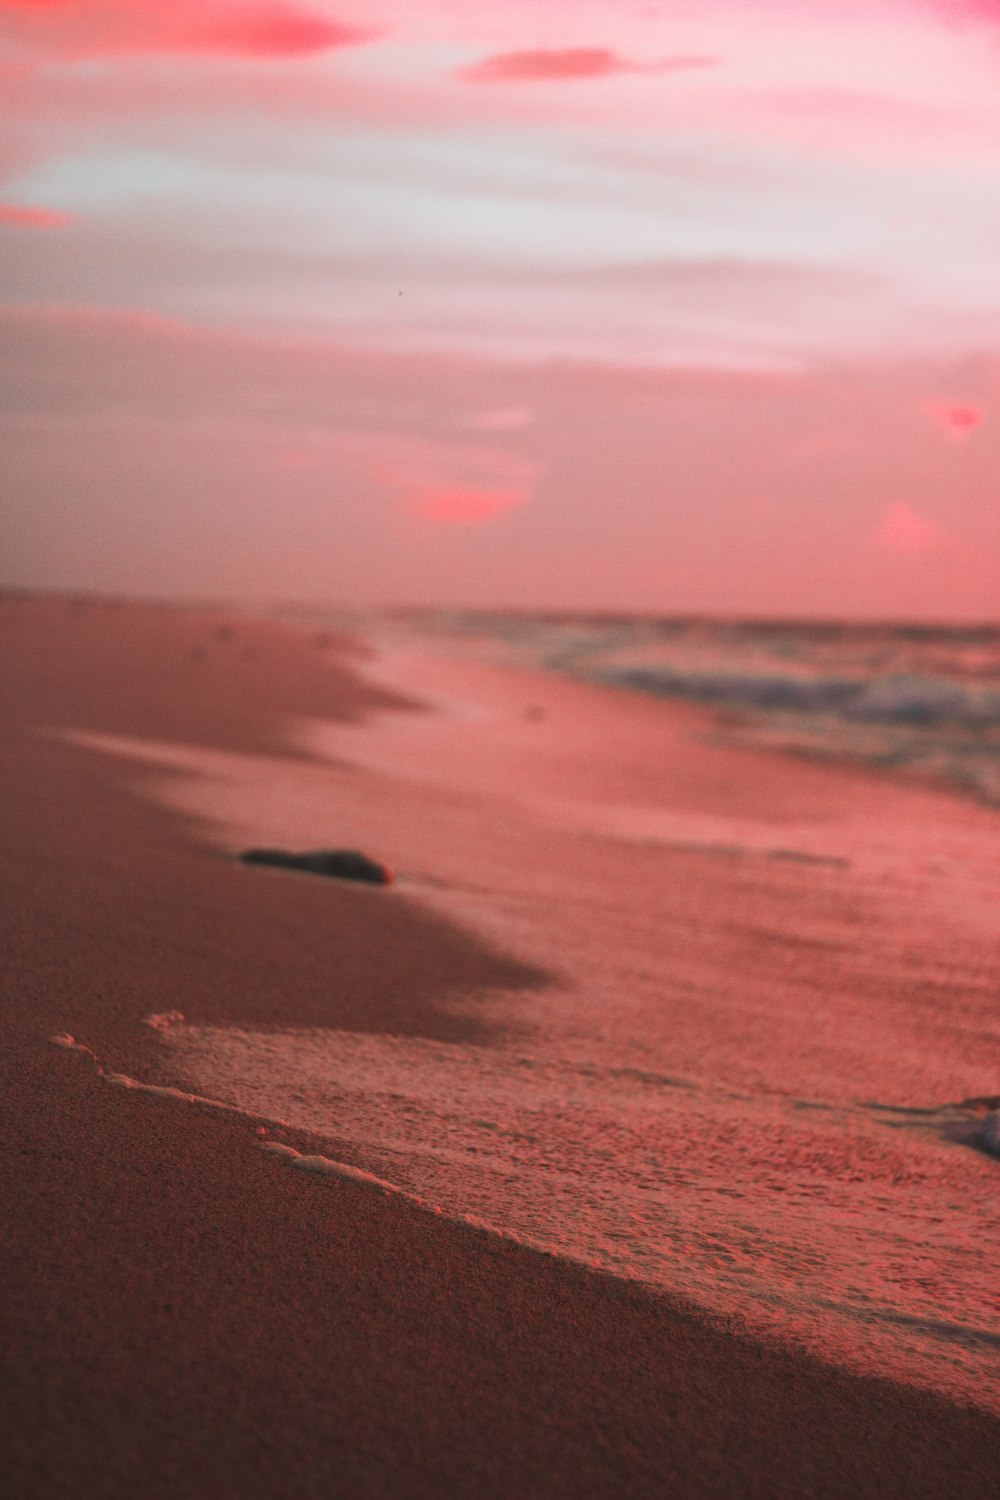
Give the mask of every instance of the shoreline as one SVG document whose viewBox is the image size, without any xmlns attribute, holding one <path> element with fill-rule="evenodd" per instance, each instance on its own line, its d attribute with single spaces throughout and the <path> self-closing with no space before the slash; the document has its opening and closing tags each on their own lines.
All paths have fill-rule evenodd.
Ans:
<svg viewBox="0 0 1000 1500">
<path fill-rule="evenodd" d="M 442 916 L 403 902 L 380 906 L 377 933 L 367 892 L 320 882 L 236 882 L 190 818 L 137 796 L 120 764 L 33 732 L 54 714 L 86 730 L 286 757 L 285 714 L 353 717 L 406 700 L 362 685 L 305 634 L 276 624 L 121 607 L 74 614 L 59 601 L 5 602 L 2 613 L 32 612 L 6 666 L 13 709 L 1 749 L 11 811 L 2 857 L 9 946 L 4 1167 L 6 1202 L 19 1204 L 3 1230 L 11 1276 L 5 1290 L 9 1396 L 3 1444 L 16 1495 L 171 1495 L 456 1494 L 753 1496 L 965 1496 L 977 1485 L 985 1492 L 1000 1460 L 1000 1421 L 894 1382 L 853 1375 L 784 1349 L 751 1341 L 605 1274 L 483 1236 L 346 1180 L 320 1185 L 265 1159 L 246 1124 L 106 1087 L 45 1039 L 67 1029 L 119 1066 L 148 1057 L 137 1022 L 176 1005 L 179 988 L 191 1013 L 279 1024 L 312 1016 L 363 1029 L 475 1040 L 478 1024 L 446 1001 L 471 983 L 500 990 L 546 986 L 547 974 L 478 941 Z M 331 916 L 355 932 L 332 949 Z M 207 662 L 214 679 L 191 678 Z"/>
</svg>

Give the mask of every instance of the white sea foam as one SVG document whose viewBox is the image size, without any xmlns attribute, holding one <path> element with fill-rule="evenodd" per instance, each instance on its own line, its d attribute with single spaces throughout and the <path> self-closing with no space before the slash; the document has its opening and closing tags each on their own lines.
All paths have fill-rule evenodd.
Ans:
<svg viewBox="0 0 1000 1500">
<path fill-rule="evenodd" d="M 92 1064 L 97 1075 L 109 1086 L 208 1109 L 243 1115 L 254 1119 L 258 1118 L 256 1111 L 247 1109 L 236 1103 L 222 1101 L 175 1087 L 144 1082 L 124 1073 L 105 1070 L 93 1048 L 80 1042 L 67 1032 L 49 1036 L 49 1042 L 53 1045 L 86 1057 Z"/>
<path fill-rule="evenodd" d="M 268 1138 L 270 1128 L 289 1128 L 287 1120 L 274 1118 L 256 1128 L 258 1148 L 284 1165 L 318 1176 L 351 1181 L 407 1202 L 423 1211 L 438 1215 L 444 1212 L 441 1206 L 398 1184 L 352 1164 L 318 1153 L 302 1153 L 288 1143 Z M 212 1111 L 224 1112 L 253 1121 L 260 1120 L 259 1100 L 255 1100 L 252 1106 L 216 1099 L 175 1087 L 151 1084 L 119 1072 L 109 1071 L 102 1066 L 95 1051 L 66 1032 L 49 1037 L 50 1044 L 86 1057 L 92 1064 L 96 1075 L 107 1085 L 156 1098 Z M 472 1215 L 457 1214 L 465 1223 L 483 1232 L 501 1238 L 508 1237 L 504 1230 Z M 170 1012 L 171 1024 L 176 1025 L 181 1012 Z"/>
<path fill-rule="evenodd" d="M 376 1188 L 392 1196 L 398 1196 L 424 1207 L 424 1200 L 392 1183 L 369 1172 L 320 1154 L 301 1153 L 289 1145 L 274 1141 L 263 1141 L 260 1148 L 268 1154 L 279 1158 L 282 1162 L 299 1170 L 322 1176 L 342 1178 Z"/>
<path fill-rule="evenodd" d="M 53 1045 L 63 1049 L 85 1055 L 96 1063 L 97 1059 L 92 1049 L 78 1041 L 70 1033 L 60 1033 L 49 1037 L 49 1042 Z"/>
<path fill-rule="evenodd" d="M 144 1018 L 143 1024 L 155 1031 L 163 1031 L 172 1026 L 184 1023 L 185 1019 L 183 1012 L 176 1010 L 162 1013 L 152 1013 Z"/>
<path fill-rule="evenodd" d="M 213 1091 L 269 1118 L 282 1113 L 288 1122 L 332 1143 L 329 1154 L 300 1154 L 275 1141 L 263 1148 L 299 1170 L 356 1181 L 465 1221 L 485 1225 L 527 1245 L 678 1294 L 731 1319 L 773 1329 L 837 1358 L 871 1359 L 876 1348 L 881 1367 L 933 1382 L 945 1371 L 961 1390 L 1000 1401 L 999 1335 L 994 1306 L 992 1171 L 982 1158 L 944 1142 L 925 1119 L 907 1135 L 858 1109 L 806 1109 L 803 1101 L 737 1095 L 637 1071 L 557 1062 L 528 1053 L 396 1037 L 325 1031 L 255 1033 L 230 1029 L 177 1028 L 166 1034 L 172 1066 L 181 1076 L 211 1080 Z"/>
<path fill-rule="evenodd" d="M 188 1104 L 195 1104 L 200 1107 L 215 1110 L 234 1112 L 233 1104 L 169 1086 L 159 1085 L 142 1082 L 128 1075 L 116 1072 L 107 1072 L 102 1069 L 101 1074 L 107 1084 L 116 1087 L 139 1092 L 160 1098 L 176 1100 Z M 252 1113 L 240 1109 L 239 1113 Z"/>
</svg>

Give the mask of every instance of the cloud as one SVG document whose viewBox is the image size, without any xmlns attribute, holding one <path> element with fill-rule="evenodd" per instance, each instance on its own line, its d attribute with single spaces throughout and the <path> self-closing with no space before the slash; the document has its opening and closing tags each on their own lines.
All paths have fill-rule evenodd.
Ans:
<svg viewBox="0 0 1000 1500">
<path fill-rule="evenodd" d="M 43 337 L 47 331 L 61 338 L 89 340 L 96 335 L 127 339 L 136 336 L 191 342 L 237 343 L 240 347 L 252 341 L 237 330 L 225 330 L 225 339 L 210 327 L 169 317 L 154 310 L 137 307 L 106 307 L 95 304 L 47 303 L 23 304 L 0 303 L 0 328 L 8 334 L 16 334 L 19 330 L 29 337 Z"/>
<path fill-rule="evenodd" d="M 8 522 L 3 563 L 7 581 L 116 590 L 351 599 L 583 609 L 816 614 L 975 619 L 995 613 L 998 571 L 995 472 L 982 456 L 954 487 L 954 452 L 920 410 L 927 393 L 957 392 L 991 410 L 1000 375 L 997 360 L 847 365 L 794 377 L 735 371 L 655 370 L 573 362 L 525 365 L 441 355 L 367 351 L 313 334 L 299 341 L 234 325 L 189 325 L 150 311 L 51 305 L 0 309 L 0 376 Z M 463 424 L 466 416 L 520 406 L 536 411 L 537 422 L 521 431 L 478 433 Z M 74 233 L 32 236 L 30 247 L 74 240 Z M 753 496 L 774 501 L 773 515 L 747 508 Z M 524 502 L 497 507 L 497 494 Z"/>
<path fill-rule="evenodd" d="M 475 526 L 491 522 L 510 510 L 522 508 L 531 498 L 540 469 L 535 459 L 494 445 L 457 443 L 385 431 L 369 441 L 376 449 L 367 477 L 380 488 L 393 492 L 403 512 L 421 521 L 446 525 Z"/>
<path fill-rule="evenodd" d="M 425 488 L 415 491 L 410 498 L 410 512 L 420 520 L 439 524 L 471 526 L 489 523 L 508 511 L 524 506 L 529 497 L 526 489 Z"/>
<path fill-rule="evenodd" d="M 62 211 L 34 206 L 0 203 L 0 225 L 4 225 L 34 229 L 48 229 L 64 227 L 74 221 L 75 215 Z"/>
<path fill-rule="evenodd" d="M 983 423 L 984 417 L 982 407 L 973 404 L 953 403 L 932 399 L 923 402 L 923 410 L 929 418 L 948 433 L 954 441 L 962 441 Z"/>
<path fill-rule="evenodd" d="M 649 64 L 633 63 L 607 48 L 567 48 L 527 50 L 491 55 L 455 74 L 463 82 L 556 81 L 592 79 L 618 74 L 655 73 L 710 67 L 718 64 L 719 58 L 707 55 L 695 55 L 668 57 Z"/>
<path fill-rule="evenodd" d="M 926 552 L 936 547 L 945 540 L 945 533 L 935 522 L 919 514 L 906 501 L 897 501 L 886 510 L 875 532 L 875 540 L 883 548 L 891 553 L 912 555 Z"/>
<path fill-rule="evenodd" d="M 234 18 L 205 23 L 198 22 L 178 30 L 173 41 L 174 49 L 182 51 L 277 57 L 293 57 L 351 45 L 370 39 L 372 33 L 347 26 L 319 15 L 285 7 L 277 7 Z"/>
<path fill-rule="evenodd" d="M 209 55 L 281 58 L 301 57 L 370 40 L 374 34 L 371 30 L 349 26 L 293 0 L 174 0 L 168 5 L 159 0 L 0 0 L 0 22 L 6 13 L 14 37 L 62 55 L 81 56 L 128 53 Z"/>
</svg>

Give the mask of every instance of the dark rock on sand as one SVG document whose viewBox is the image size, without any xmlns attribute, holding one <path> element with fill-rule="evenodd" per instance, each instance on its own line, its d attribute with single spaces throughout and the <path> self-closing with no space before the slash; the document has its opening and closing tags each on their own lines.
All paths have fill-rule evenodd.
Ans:
<svg viewBox="0 0 1000 1500">
<path fill-rule="evenodd" d="M 394 874 L 388 867 L 355 850 L 322 850 L 294 852 L 277 849 L 264 849 L 252 848 L 241 852 L 238 857 L 243 863 L 268 865 L 322 875 L 376 884 L 391 884 Z"/>
</svg>

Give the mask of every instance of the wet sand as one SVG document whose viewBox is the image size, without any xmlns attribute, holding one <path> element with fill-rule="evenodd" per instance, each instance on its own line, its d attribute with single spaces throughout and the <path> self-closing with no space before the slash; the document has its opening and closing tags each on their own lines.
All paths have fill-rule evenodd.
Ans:
<svg viewBox="0 0 1000 1500">
<path fill-rule="evenodd" d="M 350 651 L 318 650 L 308 632 L 234 620 L 235 637 L 217 639 L 224 617 L 138 608 L 4 601 L 4 710 L 0 755 L 6 803 L 0 870 L 4 916 L 3 1339 L 2 1463 L 16 1497 L 411 1495 L 954 1496 L 990 1493 L 1000 1461 L 1000 1420 L 925 1391 L 837 1367 L 736 1333 L 692 1309 L 592 1270 L 499 1240 L 349 1181 L 318 1184 L 265 1158 L 247 1121 L 107 1088 L 79 1058 L 49 1046 L 50 1034 L 71 1030 L 114 1066 L 142 1073 L 150 1058 L 138 1021 L 178 1003 L 205 1024 L 311 1025 L 475 1043 L 489 1023 L 448 1002 L 471 989 L 543 992 L 549 976 L 412 901 L 373 904 L 371 892 L 309 880 L 236 880 L 194 819 L 153 805 L 116 761 L 38 730 L 80 730 L 257 754 L 289 754 L 286 715 L 355 719 L 393 700 L 352 676 Z"/>
</svg>

